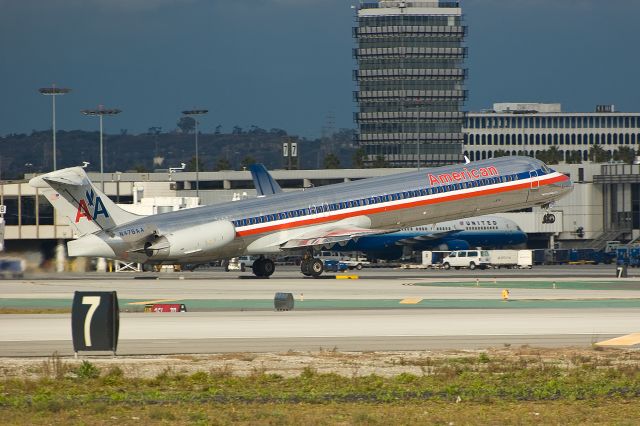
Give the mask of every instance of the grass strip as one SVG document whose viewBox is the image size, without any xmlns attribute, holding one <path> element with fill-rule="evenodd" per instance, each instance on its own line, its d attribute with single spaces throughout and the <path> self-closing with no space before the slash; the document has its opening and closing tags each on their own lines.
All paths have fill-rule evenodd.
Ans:
<svg viewBox="0 0 640 426">
<path fill-rule="evenodd" d="M 0 407 L 21 409 L 40 408 L 60 404 L 65 407 L 75 407 L 90 403 L 157 404 L 186 402 L 201 403 L 347 403 L 354 402 L 387 403 L 425 400 L 452 401 L 460 399 L 477 402 L 510 401 L 584 400 L 607 398 L 637 398 L 640 394 L 640 366 L 636 362 L 610 365 L 597 359 L 579 360 L 580 365 L 569 367 L 552 362 L 524 357 L 516 359 L 492 358 L 485 354 L 475 358 L 471 357 L 434 362 L 427 358 L 421 362 L 419 375 L 403 373 L 393 377 L 383 377 L 375 375 L 347 377 L 332 373 L 320 374 L 311 366 L 305 367 L 299 376 L 287 377 L 256 369 L 248 376 L 237 376 L 226 370 L 199 371 L 188 375 L 166 369 L 154 378 L 127 378 L 117 366 L 104 371 L 86 361 L 74 369 L 66 369 L 62 360 L 49 367 L 49 372 L 36 380 L 12 378 L 0 382 Z"/>
<path fill-rule="evenodd" d="M 286 425 L 423 425 L 427 424 L 448 425 L 491 425 L 513 424 L 522 425 L 559 424 L 566 425 L 607 424 L 630 425 L 637 424 L 639 417 L 637 400 L 613 400 L 607 399 L 590 401 L 500 402 L 491 404 L 468 402 L 453 403 L 438 401 L 427 401 L 406 403 L 376 404 L 363 403 L 291 404 L 268 403 L 264 404 L 214 404 L 184 403 L 138 406 L 113 405 L 101 403 L 68 409 L 17 412 L 0 409 L 4 423 L 14 425 L 49 425 L 53 424 L 76 425 L 99 424 L 139 425 L 146 424 L 233 425 L 250 425 L 263 424 Z"/>
<path fill-rule="evenodd" d="M 305 366 L 297 376 L 285 377 L 267 371 L 257 364 L 249 375 L 237 376 L 228 365 L 185 374 L 169 366 L 153 377 L 127 377 L 118 365 L 100 368 L 88 361 L 72 364 L 54 355 L 34 370 L 32 378 L 17 377 L 0 380 L 0 418 L 7 424 L 61 424 L 114 423 L 128 424 L 153 423 L 202 424 L 302 424 L 450 424 L 545 424 L 561 422 L 565 424 L 638 424 L 640 417 L 640 362 L 635 353 L 596 350 L 591 353 L 564 355 L 555 358 L 525 351 L 510 355 L 482 353 L 441 358 L 426 356 L 416 358 L 392 357 L 388 365 L 419 367 L 420 374 L 403 373 L 388 377 L 354 374 L 349 377 L 331 373 L 320 373 L 311 365 Z M 339 353 L 329 353 L 331 359 L 344 357 Z"/>
<path fill-rule="evenodd" d="M 546 280 L 524 281 L 497 279 L 480 279 L 477 284 L 474 278 L 466 281 L 426 282 L 420 282 L 412 283 L 413 286 L 436 287 L 469 287 L 492 288 L 508 288 L 531 289 L 553 289 L 555 284 L 555 289 L 576 290 L 640 290 L 640 282 L 632 281 L 576 281 Z"/>
<path fill-rule="evenodd" d="M 295 310 L 343 310 L 366 309 L 548 309 L 552 308 L 563 309 L 640 308 L 640 298 L 575 299 L 521 299 L 513 298 L 507 302 L 501 300 L 498 290 L 495 299 L 432 299 L 426 298 L 415 304 L 400 304 L 401 299 L 310 299 L 295 302 Z M 274 310 L 272 299 L 185 299 L 174 302 L 185 304 L 188 311 L 215 311 Z M 13 299 L 0 299 L 0 314 L 15 313 L 35 314 L 40 313 L 70 313 L 70 302 L 52 299 L 52 304 L 45 300 Z M 120 301 L 120 312 L 143 312 L 144 306 L 139 305 L 128 305 L 132 300 L 124 299 Z"/>
</svg>

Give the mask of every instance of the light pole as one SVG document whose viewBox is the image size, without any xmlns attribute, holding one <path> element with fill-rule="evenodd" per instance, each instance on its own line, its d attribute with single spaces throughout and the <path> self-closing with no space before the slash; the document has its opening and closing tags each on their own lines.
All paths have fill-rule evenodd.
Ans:
<svg viewBox="0 0 640 426">
<path fill-rule="evenodd" d="M 92 110 L 88 109 L 80 111 L 85 115 L 90 116 L 99 116 L 100 136 L 100 157 L 101 189 L 104 193 L 103 160 L 103 116 L 107 115 L 110 116 L 119 114 L 122 111 L 119 109 L 105 109 L 101 104 L 98 109 Z"/>
<path fill-rule="evenodd" d="M 69 93 L 72 89 L 64 88 L 59 88 L 52 84 L 52 86 L 47 88 L 41 88 L 37 90 L 43 95 L 51 96 L 52 100 L 52 122 L 53 144 L 52 152 L 53 162 L 53 170 L 57 170 L 56 153 L 56 96 L 63 95 Z"/>
<path fill-rule="evenodd" d="M 196 182 L 196 197 L 198 197 L 198 204 L 200 203 L 199 198 L 199 161 L 198 138 L 198 123 L 197 116 L 204 115 L 208 113 L 208 109 L 194 109 L 190 110 L 181 111 L 183 115 L 190 117 L 194 120 L 195 124 L 195 160 Z"/>
</svg>

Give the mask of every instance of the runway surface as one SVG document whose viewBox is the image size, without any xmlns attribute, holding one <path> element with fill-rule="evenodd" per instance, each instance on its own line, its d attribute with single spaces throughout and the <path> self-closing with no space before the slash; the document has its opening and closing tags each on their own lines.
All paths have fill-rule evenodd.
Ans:
<svg viewBox="0 0 640 426">
<path fill-rule="evenodd" d="M 640 311 L 634 310 L 571 310 L 518 310 L 508 311 L 486 310 L 391 310 L 256 312 L 217 312 L 162 314 L 125 314 L 121 315 L 120 354 L 148 354 L 271 351 L 303 350 L 336 347 L 340 350 L 407 350 L 441 348 L 471 348 L 510 344 L 533 344 L 547 346 L 590 345 L 598 341 L 628 333 L 634 330 L 631 324 L 640 324 Z M 72 354 L 69 315 L 3 315 L 0 319 L 0 356 L 49 355 L 55 350 L 62 354 Z"/>
<path fill-rule="evenodd" d="M 582 274 L 599 269 L 575 267 L 569 274 L 566 267 L 563 271 L 555 270 L 553 279 L 535 277 L 530 274 L 515 275 L 479 274 L 452 277 L 448 275 L 384 270 L 364 270 L 359 280 L 302 279 L 294 269 L 269 280 L 237 279 L 238 273 L 201 272 L 168 274 L 150 279 L 139 279 L 134 276 L 110 274 L 86 279 L 70 276 L 57 280 L 52 278 L 0 281 L 0 308 L 20 302 L 24 306 L 59 303 L 68 306 L 75 290 L 117 291 L 121 304 L 119 354 L 154 354 L 305 350 L 334 349 L 349 351 L 439 349 L 447 348 L 458 349 L 527 344 L 539 346 L 589 346 L 599 341 L 640 331 L 640 280 L 615 280 L 608 274 Z M 70 314 L 0 314 L 0 356 L 45 356 L 57 351 L 62 354 L 72 354 Z M 160 300 L 190 301 L 202 307 L 195 312 L 164 314 L 123 312 L 138 305 L 126 305 L 132 301 Z M 296 298 L 296 311 L 276 312 L 271 309 L 274 292 L 292 292 Z M 499 300 L 503 285 L 511 290 L 511 302 Z M 238 309 L 237 301 L 259 303 L 251 309 Z M 414 305 L 400 304 L 404 299 L 413 299 Z M 317 301 L 324 301 L 321 310 Z"/>
</svg>

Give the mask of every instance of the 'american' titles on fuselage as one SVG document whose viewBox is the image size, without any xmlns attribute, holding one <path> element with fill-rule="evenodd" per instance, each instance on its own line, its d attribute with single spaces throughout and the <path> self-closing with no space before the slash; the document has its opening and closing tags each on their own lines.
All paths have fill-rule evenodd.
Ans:
<svg viewBox="0 0 640 426">
<path fill-rule="evenodd" d="M 470 169 L 470 170 L 465 167 L 460 171 L 437 174 L 433 174 L 429 173 L 428 176 L 430 185 L 446 184 L 468 180 L 479 179 L 485 177 L 499 176 L 498 169 L 494 166 L 487 167 L 482 167 Z"/>
</svg>

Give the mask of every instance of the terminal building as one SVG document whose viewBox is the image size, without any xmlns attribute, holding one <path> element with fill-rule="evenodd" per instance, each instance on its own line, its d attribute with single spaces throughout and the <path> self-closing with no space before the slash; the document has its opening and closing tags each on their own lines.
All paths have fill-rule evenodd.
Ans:
<svg viewBox="0 0 640 426">
<path fill-rule="evenodd" d="M 393 167 L 414 167 L 420 165 L 440 165 L 461 161 L 464 115 L 462 108 L 467 96 L 464 86 L 468 71 L 462 67 L 468 51 L 464 44 L 466 33 L 459 2 L 431 0 L 399 1 L 381 0 L 377 2 L 361 2 L 357 7 L 357 26 L 353 29 L 357 47 L 353 50 L 358 69 L 353 72 L 358 89 L 353 93 L 359 109 L 354 118 L 358 126 L 358 144 L 364 151 L 366 165 L 383 164 Z"/>
<path fill-rule="evenodd" d="M 616 112 L 613 105 L 598 105 L 595 112 L 563 112 L 560 104 L 523 103 L 495 103 L 492 110 L 480 112 L 469 113 L 465 123 L 464 146 L 464 154 L 472 160 L 486 159 L 502 155 L 526 155 L 538 158 L 542 151 L 548 151 L 553 147 L 559 162 L 576 164 L 590 161 L 589 156 L 595 146 L 600 147 L 606 154 L 606 159 L 615 159 L 615 153 L 624 147 L 637 151 L 640 140 L 640 113 L 628 113 Z"/>
</svg>

